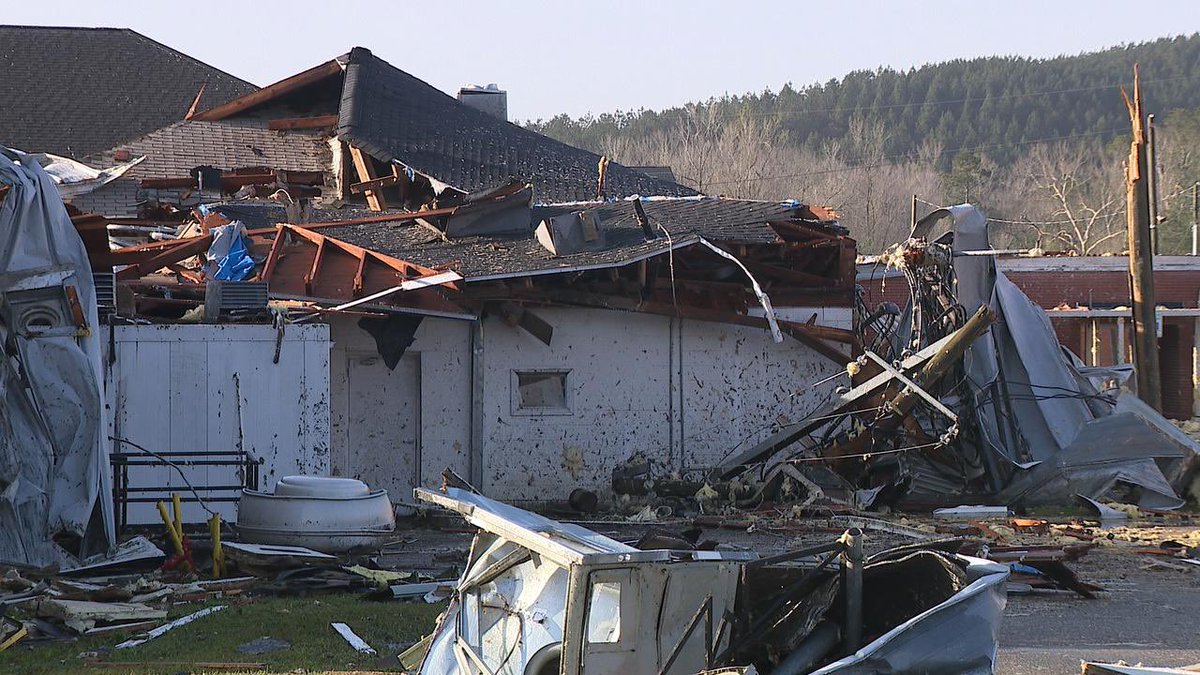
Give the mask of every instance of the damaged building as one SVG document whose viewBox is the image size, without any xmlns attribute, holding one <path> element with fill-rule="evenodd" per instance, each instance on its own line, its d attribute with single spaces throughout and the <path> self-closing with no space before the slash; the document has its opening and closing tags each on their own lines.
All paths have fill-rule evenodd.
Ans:
<svg viewBox="0 0 1200 675">
<path fill-rule="evenodd" d="M 439 485 L 443 469 L 452 468 L 493 498 L 560 503 L 579 487 L 607 495 L 614 470 L 632 457 L 649 457 L 662 472 L 708 471 L 733 448 L 811 413 L 825 395 L 804 385 L 843 368 L 853 345 L 854 243 L 830 211 L 797 203 L 713 198 L 520 128 L 467 98 L 460 102 L 359 48 L 329 62 L 87 157 L 84 166 L 122 168 L 60 185 L 99 283 L 116 523 L 155 522 L 155 501 L 190 484 L 229 518 L 242 488 L 263 488 L 291 474 L 355 476 L 387 490 L 402 508 L 414 487 Z M 184 514 L 199 517 L 198 504 L 187 503 Z"/>
<path fill-rule="evenodd" d="M 85 322 L 99 349 L 105 406 L 94 451 L 113 481 L 110 519 L 115 526 L 156 521 L 155 502 L 186 487 L 185 515 L 198 518 L 200 495 L 231 519 L 244 490 L 261 490 L 290 475 L 354 477 L 387 492 L 400 513 L 411 511 L 413 488 L 438 486 L 447 468 L 490 498 L 533 505 L 568 502 L 682 500 L 742 508 L 778 501 L 850 508 L 928 508 L 976 501 L 1022 505 L 1118 495 L 1153 509 L 1178 507 L 1197 446 L 1133 397 L 1118 393 L 1129 370 L 1088 365 L 1062 352 L 1046 318 L 979 252 L 988 248 L 980 212 L 964 206 L 937 215 L 962 221 L 937 238 L 929 221 L 886 257 L 908 290 L 909 308 L 874 301 L 857 284 L 855 243 L 830 209 L 793 201 L 753 201 L 701 195 L 668 179 L 669 172 L 636 170 L 507 122 L 496 89 L 466 88 L 454 99 L 359 47 L 303 72 L 212 106 L 193 106 L 182 118 L 79 160 L 13 153 L 10 161 L 51 180 L 86 248 L 98 316 Z M 1096 455 L 1097 440 L 1118 434 L 1131 442 Z"/>
</svg>

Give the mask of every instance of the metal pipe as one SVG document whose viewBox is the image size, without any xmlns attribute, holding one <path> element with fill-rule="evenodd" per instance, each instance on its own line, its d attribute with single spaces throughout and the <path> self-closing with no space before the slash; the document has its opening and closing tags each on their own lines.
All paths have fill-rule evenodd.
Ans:
<svg viewBox="0 0 1200 675">
<path fill-rule="evenodd" d="M 817 624 L 807 637 L 772 670 L 772 675 L 803 675 L 812 671 L 836 646 L 841 638 L 841 630 L 835 622 L 826 620 Z"/>
<path fill-rule="evenodd" d="M 863 550 L 862 531 L 857 528 L 850 528 L 842 536 L 846 551 L 842 554 L 843 592 L 845 603 L 845 626 L 843 632 L 843 649 L 848 654 L 854 653 L 861 646 L 863 625 L 862 613 L 863 575 L 864 554 Z"/>
</svg>

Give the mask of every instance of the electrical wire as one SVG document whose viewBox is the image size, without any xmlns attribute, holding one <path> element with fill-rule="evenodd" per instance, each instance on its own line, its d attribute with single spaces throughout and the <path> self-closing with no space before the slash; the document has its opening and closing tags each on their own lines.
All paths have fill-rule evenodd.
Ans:
<svg viewBox="0 0 1200 675">
<path fill-rule="evenodd" d="M 196 498 L 201 507 L 212 516 L 219 515 L 209 507 L 207 501 L 203 498 L 192 484 L 182 469 L 174 462 L 157 453 L 129 440 L 109 435 L 109 439 L 115 442 L 132 447 L 139 451 L 155 458 L 174 469 L 179 475 L 192 493 Z"/>
<path fill-rule="evenodd" d="M 877 456 L 895 454 L 938 447 L 944 447 L 945 443 L 939 441 L 918 445 L 870 452 L 841 455 L 834 457 L 813 457 L 791 458 L 783 461 L 786 463 L 804 463 L 831 462 L 843 459 L 864 458 L 868 459 Z"/>
</svg>

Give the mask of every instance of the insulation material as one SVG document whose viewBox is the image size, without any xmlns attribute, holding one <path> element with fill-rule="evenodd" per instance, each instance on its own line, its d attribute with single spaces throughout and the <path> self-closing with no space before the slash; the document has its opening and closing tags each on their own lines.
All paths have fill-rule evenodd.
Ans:
<svg viewBox="0 0 1200 675">
<path fill-rule="evenodd" d="M 0 184 L 11 187 L 0 206 L 0 309 L 4 316 L 0 337 L 16 348 L 5 356 L 0 378 L 0 551 L 0 561 L 42 566 L 61 561 L 52 539 L 61 535 L 68 546 L 79 544 L 72 552 L 81 556 L 107 551 L 113 543 L 113 519 L 108 461 L 109 445 L 104 429 L 104 404 L 96 296 L 87 254 L 51 178 L 38 164 L 0 147 Z"/>
<path fill-rule="evenodd" d="M 145 156 L 138 157 L 130 161 L 112 166 L 106 169 L 96 169 L 80 162 L 68 158 L 46 153 L 28 153 L 23 155 L 25 162 L 36 161 L 49 176 L 56 186 L 63 200 L 69 202 L 76 197 L 89 193 L 115 180 L 123 175 L 130 169 L 143 161 Z"/>
</svg>

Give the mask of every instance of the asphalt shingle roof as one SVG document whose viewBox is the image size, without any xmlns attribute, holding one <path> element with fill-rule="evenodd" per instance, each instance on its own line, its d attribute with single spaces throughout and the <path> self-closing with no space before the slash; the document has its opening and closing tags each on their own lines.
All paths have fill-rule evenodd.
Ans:
<svg viewBox="0 0 1200 675">
<path fill-rule="evenodd" d="M 599 155 L 561 143 L 468 106 L 430 85 L 376 57 L 363 47 L 351 50 L 345 74 L 338 136 L 383 161 L 398 161 L 415 170 L 469 192 L 495 187 L 511 176 L 534 183 L 534 199 L 541 202 L 564 202 L 596 198 Z M 611 163 L 607 169 L 606 194 L 611 197 L 639 195 L 687 196 L 698 194 L 689 188 Z"/>
<path fill-rule="evenodd" d="M 184 118 L 202 83 L 206 84 L 200 107 L 210 107 L 258 89 L 253 85 L 128 29 L 0 26 L 0 143 L 30 152 L 47 152 L 78 157 L 97 152 Z"/>
<path fill-rule="evenodd" d="M 528 232 L 452 238 L 447 241 L 409 220 L 323 227 L 317 232 L 379 253 L 432 268 L 455 269 L 469 281 L 493 276 L 550 273 L 578 267 L 619 265 L 666 252 L 672 243 L 695 242 L 699 236 L 716 241 L 753 244 L 777 242 L 778 235 L 766 222 L 799 217 L 802 207 L 795 203 L 740 200 L 711 197 L 644 199 L 643 208 L 659 237 L 647 242 L 635 218 L 633 203 L 627 200 L 602 203 L 553 204 L 533 207 Z M 533 229 L 545 218 L 582 210 L 594 210 L 599 214 L 606 232 L 604 249 L 555 257 L 537 241 Z M 241 219 L 248 228 L 261 227 L 286 220 L 283 208 L 271 204 L 242 203 L 216 207 L 227 217 Z M 312 221 L 318 222 L 380 214 L 376 212 L 316 210 Z M 663 235 L 660 224 L 670 236 Z"/>
</svg>

